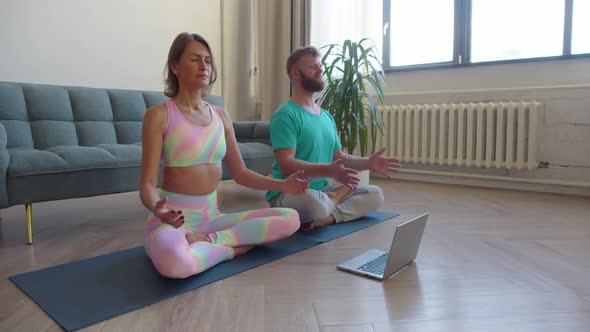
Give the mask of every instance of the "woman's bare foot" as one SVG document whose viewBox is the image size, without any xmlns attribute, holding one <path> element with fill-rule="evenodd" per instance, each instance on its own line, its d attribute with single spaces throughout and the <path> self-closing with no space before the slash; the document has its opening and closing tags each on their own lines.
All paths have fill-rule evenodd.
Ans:
<svg viewBox="0 0 590 332">
<path fill-rule="evenodd" d="M 208 235 L 198 233 L 194 232 L 189 232 L 185 236 L 189 244 L 190 244 L 201 241 L 202 242 L 207 242 L 211 243 L 211 240 Z"/>
<path fill-rule="evenodd" d="M 335 189 L 337 190 L 325 192 L 326 195 L 333 201 L 335 205 L 338 205 L 343 199 L 347 194 L 351 192 L 351 188 L 343 185 L 339 187 Z"/>
<path fill-rule="evenodd" d="M 325 219 L 307 223 L 302 224 L 300 228 L 302 231 L 307 232 L 311 231 L 317 228 L 318 228 L 335 223 L 335 219 L 331 214 L 329 217 Z"/>
<path fill-rule="evenodd" d="M 237 256 L 244 254 L 254 248 L 256 246 L 240 246 L 236 247 L 233 247 L 234 253 L 234 257 Z"/>
</svg>

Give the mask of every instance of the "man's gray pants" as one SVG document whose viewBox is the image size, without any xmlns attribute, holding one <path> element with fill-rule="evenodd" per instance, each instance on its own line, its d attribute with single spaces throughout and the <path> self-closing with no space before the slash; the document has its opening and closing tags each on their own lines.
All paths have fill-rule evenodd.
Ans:
<svg viewBox="0 0 590 332">
<path fill-rule="evenodd" d="M 381 207 L 384 199 L 382 189 L 374 185 L 362 185 L 350 192 L 336 205 L 325 192 L 333 191 L 337 189 L 340 185 L 333 185 L 326 188 L 324 192 L 308 189 L 305 193 L 296 195 L 282 192 L 275 196 L 270 203 L 271 207 L 287 207 L 295 210 L 299 213 L 301 224 L 327 219 L 328 216 L 332 215 L 337 223 L 344 222 L 356 219 L 364 215 Z"/>
</svg>

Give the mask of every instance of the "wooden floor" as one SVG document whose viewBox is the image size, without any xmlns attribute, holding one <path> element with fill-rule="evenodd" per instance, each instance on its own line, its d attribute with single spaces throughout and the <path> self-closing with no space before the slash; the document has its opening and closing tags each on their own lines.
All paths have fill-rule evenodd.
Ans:
<svg viewBox="0 0 590 332">
<path fill-rule="evenodd" d="M 398 212 L 400 217 L 170 299 L 89 327 L 85 331 L 376 331 L 590 331 L 590 198 L 582 197 L 376 179 L 371 180 L 384 188 L 386 200 L 384 210 Z M 2 210 L 0 229 L 0 331 L 59 331 L 60 327 L 6 278 L 11 275 L 141 245 L 145 213 L 135 192 L 130 193 L 33 205 L 35 245 L 25 246 L 24 206 Z M 335 270 L 338 263 L 372 247 L 388 248 L 395 225 L 429 210 L 431 215 L 416 263 L 395 277 L 382 283 Z M 235 211 L 266 206 L 261 192 L 246 189 L 226 181 L 220 188 L 221 211 Z"/>
</svg>

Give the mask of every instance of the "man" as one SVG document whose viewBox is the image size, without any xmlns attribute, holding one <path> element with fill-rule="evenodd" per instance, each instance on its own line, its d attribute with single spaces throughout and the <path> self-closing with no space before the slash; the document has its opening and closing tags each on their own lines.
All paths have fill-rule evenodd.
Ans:
<svg viewBox="0 0 590 332">
<path fill-rule="evenodd" d="M 314 93 L 322 91 L 324 87 L 322 76 L 323 71 L 318 50 L 314 47 L 304 47 L 294 51 L 287 60 L 287 71 L 292 83 L 292 95 L 290 100 L 281 105 L 272 117 L 270 124 L 270 133 L 275 159 L 273 163 L 272 178 L 283 179 L 298 170 L 303 170 L 305 176 L 311 178 L 309 188 L 304 194 L 294 195 L 285 192 L 269 191 L 266 197 L 272 207 L 289 207 L 295 209 L 300 216 L 302 230 L 309 231 L 329 224 L 354 220 L 380 207 L 383 202 L 383 191 L 375 185 L 358 185 L 358 170 L 370 170 L 384 174 L 390 171 L 396 171 L 400 166 L 397 160 L 382 158 L 384 149 L 367 158 L 356 157 L 343 152 L 338 137 L 334 120 L 331 114 L 314 103 Z M 328 176 L 343 184 L 328 186 Z"/>
</svg>

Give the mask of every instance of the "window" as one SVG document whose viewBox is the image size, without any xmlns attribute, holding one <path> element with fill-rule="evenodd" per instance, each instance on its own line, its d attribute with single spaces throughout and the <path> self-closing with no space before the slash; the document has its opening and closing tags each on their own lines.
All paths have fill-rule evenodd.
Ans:
<svg viewBox="0 0 590 332">
<path fill-rule="evenodd" d="M 471 62 L 479 62 L 553 56 L 560 56 L 563 50 L 564 12 L 565 0 L 472 0 L 471 21 Z"/>
<path fill-rule="evenodd" d="M 383 68 L 390 68 L 455 66 L 502 61 L 528 60 L 539 58 L 557 59 L 583 55 L 590 56 L 590 0 L 311 0 L 311 39 L 313 45 L 320 46 L 332 43 L 341 43 L 346 39 L 358 40 L 365 37 L 373 39 L 383 57 Z"/>
<path fill-rule="evenodd" d="M 573 4 L 572 34 L 572 54 L 590 53 L 590 38 L 589 34 L 590 30 L 590 1 L 586 0 L 575 0 Z"/>
<path fill-rule="evenodd" d="M 332 44 L 341 44 L 347 39 L 358 41 L 363 38 L 371 38 L 375 44 L 379 54 L 382 54 L 382 18 L 383 0 L 311 0 L 311 10 L 310 44 L 319 48 L 325 45 Z"/>
<path fill-rule="evenodd" d="M 390 33 L 389 66 L 402 66 L 442 62 L 449 62 L 453 60 L 454 17 L 454 0 L 392 0 L 390 8 Z"/>
</svg>

